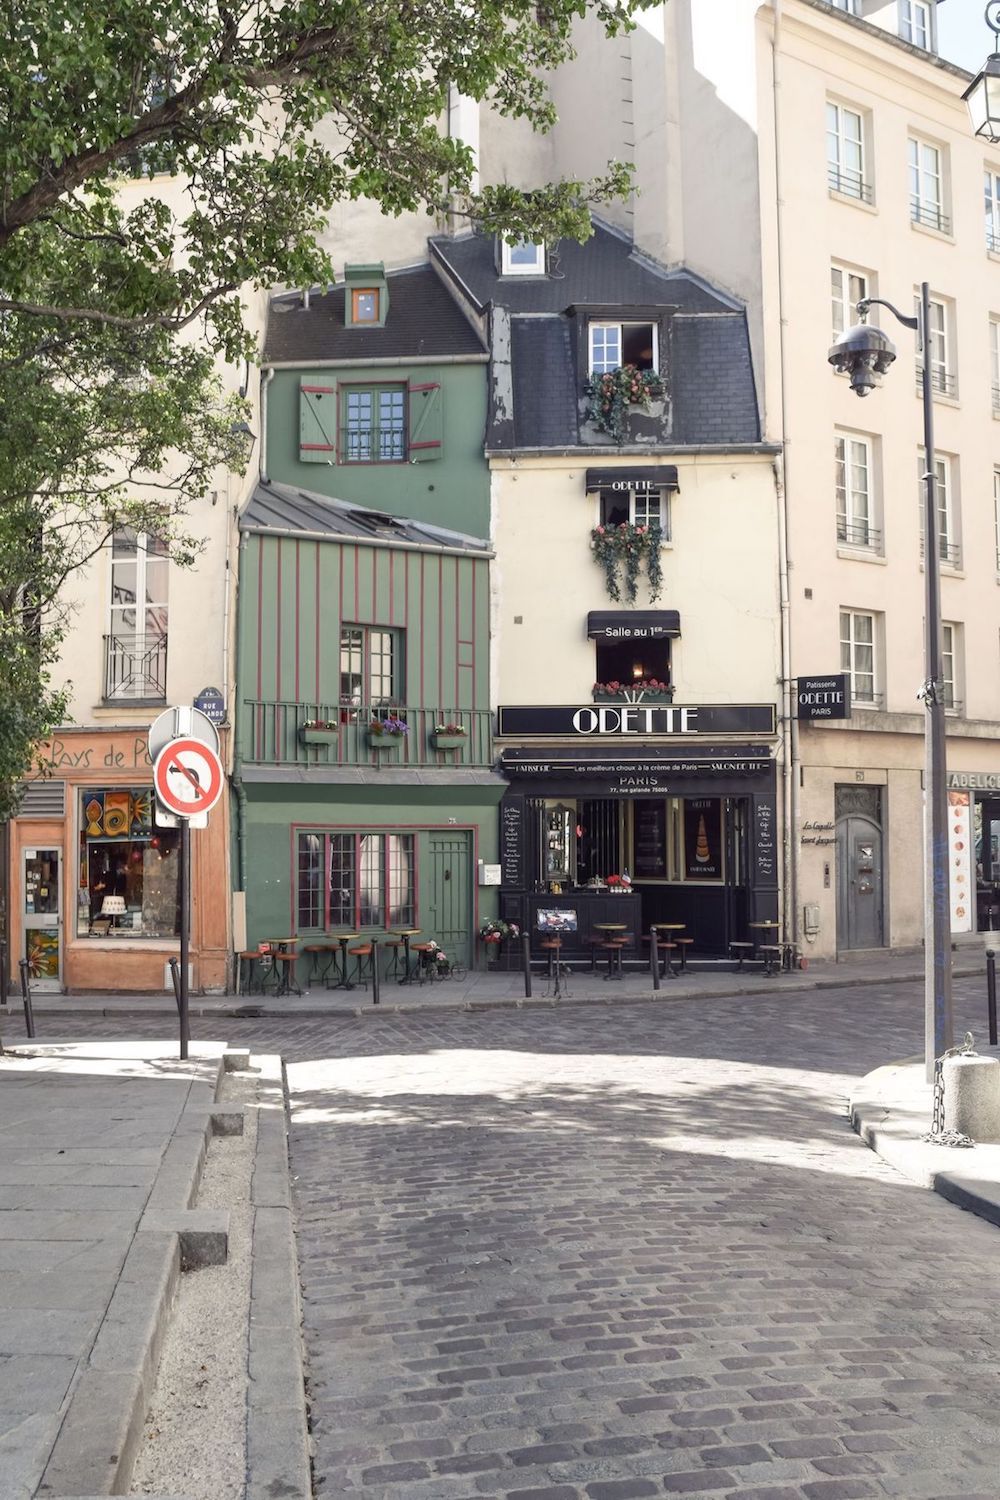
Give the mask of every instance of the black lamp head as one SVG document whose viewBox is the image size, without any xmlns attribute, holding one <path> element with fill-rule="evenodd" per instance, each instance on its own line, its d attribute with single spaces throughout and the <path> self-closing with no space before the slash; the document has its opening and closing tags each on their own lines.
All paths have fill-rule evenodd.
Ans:
<svg viewBox="0 0 1000 1500">
<path fill-rule="evenodd" d="M 839 373 L 849 373 L 851 387 L 859 397 L 866 396 L 877 384 L 876 377 L 884 374 L 896 357 L 895 347 L 881 328 L 865 323 L 859 323 L 846 330 L 829 351 L 828 360 Z"/>
</svg>

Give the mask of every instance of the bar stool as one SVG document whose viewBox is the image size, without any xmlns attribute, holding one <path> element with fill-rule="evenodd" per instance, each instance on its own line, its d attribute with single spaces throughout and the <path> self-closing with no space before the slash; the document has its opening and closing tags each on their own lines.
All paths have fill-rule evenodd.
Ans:
<svg viewBox="0 0 1000 1500">
<path fill-rule="evenodd" d="M 562 939 L 558 937 L 543 939 L 539 946 L 548 956 L 547 978 L 548 992 L 554 998 L 558 998 L 563 994 L 569 994 L 569 987 L 562 982 L 562 976 L 570 974 L 567 966 L 561 962 Z"/>
<path fill-rule="evenodd" d="M 387 956 L 385 975 L 386 980 L 393 980 L 398 979 L 402 970 L 401 958 L 405 947 L 400 939 L 387 939 L 382 941 L 381 947 Z M 391 966 L 388 960 L 391 954 Z"/>
<path fill-rule="evenodd" d="M 262 984 L 257 975 L 256 968 L 260 955 L 257 950 L 244 950 L 237 953 L 237 993 L 243 995 L 249 995 L 262 990 Z"/>
<path fill-rule="evenodd" d="M 354 984 L 361 983 L 367 992 L 367 980 L 373 977 L 373 946 L 369 943 L 347 949 L 349 956 L 355 958 L 355 967 Z"/>
<path fill-rule="evenodd" d="M 738 972 L 742 971 L 744 966 L 744 961 L 752 955 L 754 946 L 753 943 L 744 941 L 732 941 L 729 943 L 730 957 L 738 960 Z"/>
<path fill-rule="evenodd" d="M 627 940 L 623 937 L 607 939 L 601 946 L 607 952 L 608 972 L 604 977 L 606 981 L 611 980 L 620 981 L 623 977 L 622 953 L 626 945 Z"/>
<path fill-rule="evenodd" d="M 657 962 L 661 976 L 665 973 L 670 978 L 676 977 L 676 972 L 673 967 L 670 955 L 678 950 L 678 941 L 657 936 L 656 945 Z M 648 945 L 650 941 L 649 936 L 644 935 L 642 939 L 643 943 Z"/>
<path fill-rule="evenodd" d="M 272 955 L 278 982 L 275 993 L 277 997 L 293 993 L 301 997 L 302 993 L 295 976 L 295 966 L 298 960 L 298 956 L 296 952 L 283 951 Z"/>
<path fill-rule="evenodd" d="M 307 944 L 302 951 L 309 956 L 310 963 L 308 981 L 309 988 L 314 984 L 323 982 L 328 975 L 331 963 L 336 954 L 337 950 L 327 944 Z"/>
<path fill-rule="evenodd" d="M 591 953 L 591 972 L 596 974 L 596 965 L 599 952 L 603 949 L 605 941 L 604 937 L 599 935 L 592 935 L 585 940 L 586 947 L 589 946 Z"/>
<path fill-rule="evenodd" d="M 430 942 L 410 943 L 410 952 L 417 955 L 417 975 L 419 984 L 423 985 L 430 971 L 430 964 L 429 955 L 435 951 Z"/>
<path fill-rule="evenodd" d="M 689 937 L 678 937 L 673 940 L 675 945 L 680 951 L 680 973 L 686 972 L 687 958 L 687 950 L 694 944 L 694 939 Z"/>
</svg>

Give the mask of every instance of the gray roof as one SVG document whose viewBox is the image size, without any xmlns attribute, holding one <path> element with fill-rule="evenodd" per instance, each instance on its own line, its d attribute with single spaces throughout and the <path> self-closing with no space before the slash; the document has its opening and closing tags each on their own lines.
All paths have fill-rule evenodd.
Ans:
<svg viewBox="0 0 1000 1500">
<path fill-rule="evenodd" d="M 467 289 L 481 309 L 493 302 L 509 308 L 511 312 L 562 312 L 574 305 L 610 307 L 671 306 L 694 311 L 742 311 L 741 305 L 685 269 L 668 270 L 640 252 L 622 233 L 595 220 L 593 236 L 582 244 L 574 240 L 561 240 L 549 251 L 547 276 L 499 276 L 496 265 L 494 237 L 475 234 L 456 238 L 437 236 L 429 241 L 433 253 Z"/>
<path fill-rule="evenodd" d="M 346 541 L 357 540 L 389 545 L 395 543 L 489 554 L 491 549 L 488 541 L 415 520 L 395 516 L 350 502 L 326 497 L 297 487 L 260 479 L 239 518 L 239 529 L 246 532 L 300 533 Z"/>
<path fill-rule="evenodd" d="M 385 326 L 344 327 L 345 289 L 343 283 L 324 293 L 312 292 L 309 307 L 303 307 L 302 292 L 283 294 L 271 299 L 261 364 L 304 364 L 332 360 L 361 363 L 380 358 L 486 356 L 486 345 L 432 266 L 424 265 L 388 274 L 389 308 Z"/>
</svg>

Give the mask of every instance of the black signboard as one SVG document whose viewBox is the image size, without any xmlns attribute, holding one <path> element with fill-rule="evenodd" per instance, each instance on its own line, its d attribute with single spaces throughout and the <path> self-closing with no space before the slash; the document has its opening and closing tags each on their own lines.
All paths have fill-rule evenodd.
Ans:
<svg viewBox="0 0 1000 1500">
<path fill-rule="evenodd" d="M 622 640 L 661 640 L 680 636 L 680 616 L 677 610 L 620 610 L 616 611 L 590 611 L 587 616 L 587 638 L 609 641 Z"/>
<path fill-rule="evenodd" d="M 220 690 L 211 686 L 202 689 L 193 701 L 193 706 L 204 714 L 216 725 L 225 722 L 226 712 L 224 697 Z"/>
<path fill-rule="evenodd" d="M 501 806 L 500 855 L 502 885 L 517 889 L 523 888 L 524 882 L 524 798 L 507 796 Z"/>
<path fill-rule="evenodd" d="M 837 674 L 824 677 L 801 677 L 796 680 L 797 706 L 797 715 L 800 720 L 846 719 L 851 716 L 850 674 Z"/>
<path fill-rule="evenodd" d="M 720 880 L 723 874 L 722 853 L 722 803 L 720 798 L 692 798 L 684 800 L 685 870 L 687 880 Z"/>
<path fill-rule="evenodd" d="M 633 736 L 684 736 L 742 734 L 773 735 L 776 731 L 776 712 L 773 704 L 737 705 L 680 705 L 651 701 L 623 702 L 614 704 L 501 706 L 498 710 L 498 733 L 502 736 L 527 737 L 532 736 L 598 740 L 623 739 Z"/>
<path fill-rule="evenodd" d="M 766 798 L 756 798 L 754 808 L 754 825 L 753 829 L 756 878 L 756 885 L 776 885 L 777 877 L 775 821 L 775 811 L 773 802 Z"/>
<path fill-rule="evenodd" d="M 636 805 L 634 829 L 635 855 L 635 875 L 640 878 L 663 878 L 666 874 L 666 805 L 663 800 L 657 799 Z"/>
<path fill-rule="evenodd" d="M 654 488 L 667 488 L 675 491 L 679 488 L 677 467 L 673 465 L 641 465 L 627 467 L 588 468 L 585 473 L 585 486 L 588 493 L 603 489 L 609 489 L 621 492 Z"/>
</svg>

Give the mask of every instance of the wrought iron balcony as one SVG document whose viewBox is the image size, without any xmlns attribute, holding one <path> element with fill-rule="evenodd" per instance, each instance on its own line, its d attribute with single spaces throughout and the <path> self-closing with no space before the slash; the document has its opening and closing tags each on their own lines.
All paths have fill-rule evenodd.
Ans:
<svg viewBox="0 0 1000 1500">
<path fill-rule="evenodd" d="M 863 521 L 848 521 L 844 516 L 837 516 L 837 541 L 843 545 L 877 551 L 881 549 L 882 537 L 881 531 Z"/>
<path fill-rule="evenodd" d="M 930 228 L 945 234 L 950 234 L 952 229 L 950 217 L 943 213 L 939 205 L 911 196 L 910 209 L 911 221 L 925 227 Z"/>
<path fill-rule="evenodd" d="M 493 760 L 492 713 L 487 709 L 462 709 L 379 704 L 325 704 L 244 699 L 241 716 L 240 751 L 244 765 L 440 767 L 489 766 Z M 404 721 L 408 730 L 399 737 L 374 735 L 371 723 L 391 717 Z"/>
<path fill-rule="evenodd" d="M 166 701 L 167 634 L 156 636 L 105 636 L 104 700 L 112 702 L 129 701 Z"/>
<path fill-rule="evenodd" d="M 856 170 L 841 168 L 833 163 L 828 163 L 828 186 L 830 191 L 859 200 L 867 204 L 873 203 L 873 188 Z"/>
</svg>

